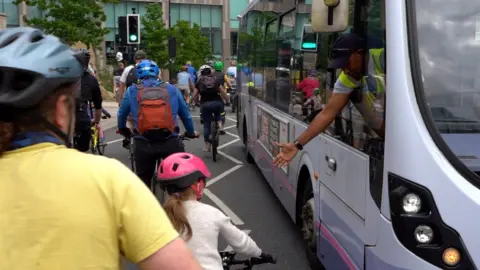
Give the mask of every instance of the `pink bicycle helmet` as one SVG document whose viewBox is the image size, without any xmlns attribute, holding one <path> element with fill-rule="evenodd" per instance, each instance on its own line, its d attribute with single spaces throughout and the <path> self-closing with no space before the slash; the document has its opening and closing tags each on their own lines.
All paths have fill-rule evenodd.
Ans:
<svg viewBox="0 0 480 270">
<path fill-rule="evenodd" d="M 182 191 L 188 188 L 200 179 L 210 178 L 211 174 L 203 160 L 195 155 L 188 153 L 175 153 L 164 159 L 159 166 L 157 174 L 157 179 L 162 187 L 166 188 L 169 194 Z"/>
</svg>

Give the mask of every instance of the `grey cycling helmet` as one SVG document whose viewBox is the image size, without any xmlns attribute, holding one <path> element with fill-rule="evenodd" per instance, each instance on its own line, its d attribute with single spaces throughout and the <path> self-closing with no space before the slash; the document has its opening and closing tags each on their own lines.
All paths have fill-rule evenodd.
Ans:
<svg viewBox="0 0 480 270">
<path fill-rule="evenodd" d="M 68 45 L 64 44 L 57 38 L 53 36 L 44 34 L 40 30 L 28 27 L 20 27 L 0 31 L 0 111 L 17 110 L 25 109 L 33 107 L 41 103 L 44 98 L 48 96 L 61 86 L 68 85 L 78 82 L 84 72 L 84 65 L 89 62 L 85 60 L 85 54 L 75 53 Z"/>
</svg>

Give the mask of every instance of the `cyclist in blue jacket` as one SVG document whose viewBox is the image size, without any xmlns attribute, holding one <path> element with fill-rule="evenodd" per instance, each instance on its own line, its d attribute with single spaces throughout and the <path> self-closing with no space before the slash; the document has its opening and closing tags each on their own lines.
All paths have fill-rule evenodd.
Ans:
<svg viewBox="0 0 480 270">
<path fill-rule="evenodd" d="M 157 78 L 160 72 L 157 64 L 150 60 L 143 60 L 136 66 L 136 71 L 138 83 L 134 84 L 127 88 L 118 111 L 118 124 L 119 132 L 128 139 L 133 135 L 135 144 L 134 151 L 136 173 L 149 187 L 155 168 L 156 161 L 178 152 L 185 152 L 183 141 L 179 138 L 179 130 L 177 116 L 179 116 L 183 123 L 186 130 L 185 135 L 192 138 L 200 136 L 194 129 L 194 125 L 191 116 L 181 93 L 175 86 L 164 82 Z M 138 132 L 138 117 L 140 108 L 138 99 L 139 87 L 165 87 L 168 93 L 168 98 L 173 119 L 175 126 L 175 131 L 164 135 L 158 136 L 153 140 L 150 138 L 147 139 Z M 126 124 L 129 113 L 133 114 L 134 129 L 132 134 L 131 130 L 127 128 Z"/>
<path fill-rule="evenodd" d="M 188 61 L 186 62 L 187 70 L 187 71 L 192 77 L 193 82 L 196 82 L 198 78 L 196 69 L 193 66 L 191 62 L 192 61 Z"/>
</svg>

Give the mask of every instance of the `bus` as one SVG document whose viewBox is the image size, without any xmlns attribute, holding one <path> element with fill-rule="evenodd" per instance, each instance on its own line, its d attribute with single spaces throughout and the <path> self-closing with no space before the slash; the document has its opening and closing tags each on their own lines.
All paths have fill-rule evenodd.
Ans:
<svg viewBox="0 0 480 270">
<path fill-rule="evenodd" d="M 450 1 L 434 0 L 333 0 L 253 0 L 240 15 L 238 51 L 237 82 L 239 94 L 237 117 L 238 133 L 243 141 L 247 160 L 257 165 L 279 200 L 303 235 L 307 257 L 312 269 L 477 269 L 480 265 L 480 242 L 478 237 L 480 202 L 480 10 L 479 0 Z M 305 105 L 312 97 L 323 106 L 327 104 L 341 70 L 329 69 L 332 45 L 339 36 L 348 33 L 354 33 L 362 37 L 366 44 L 363 51 L 381 50 L 382 73 L 374 78 L 385 91 L 373 93 L 367 79 L 372 73 L 366 60 L 361 85 L 352 92 L 349 103 L 337 116 L 327 130 L 308 143 L 285 168 L 273 167 L 272 160 L 280 151 L 274 142 L 293 142 L 309 125 L 317 111 Z M 372 94 L 376 114 L 383 122 L 383 134 L 368 127 L 371 116 L 359 113 L 358 105 L 367 102 L 364 93 Z M 305 85 L 318 88 L 314 95 Z"/>
</svg>

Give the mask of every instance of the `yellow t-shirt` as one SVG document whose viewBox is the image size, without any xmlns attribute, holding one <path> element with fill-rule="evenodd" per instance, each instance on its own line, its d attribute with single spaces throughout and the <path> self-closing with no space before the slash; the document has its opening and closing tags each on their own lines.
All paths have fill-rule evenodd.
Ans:
<svg viewBox="0 0 480 270">
<path fill-rule="evenodd" d="M 75 150 L 49 143 L 43 143 L 5 153 L 0 158 L 0 270 L 19 270 L 120 269 L 120 254 L 135 263 L 142 261 L 176 238 L 178 234 L 172 226 L 161 206 L 145 185 L 125 166 L 116 160 L 82 153 Z"/>
</svg>

